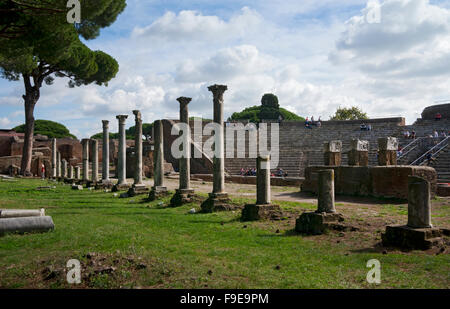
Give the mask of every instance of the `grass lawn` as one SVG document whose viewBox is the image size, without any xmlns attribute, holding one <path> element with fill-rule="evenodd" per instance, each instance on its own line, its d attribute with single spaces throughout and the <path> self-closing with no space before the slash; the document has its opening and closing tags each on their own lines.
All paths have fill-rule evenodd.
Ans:
<svg viewBox="0 0 450 309">
<path fill-rule="evenodd" d="M 73 191 L 70 186 L 39 180 L 17 180 L 13 181 L 0 181 L 0 208 L 29 209 L 45 208 L 55 223 L 55 230 L 49 233 L 5 236 L 0 238 L 0 288 L 117 288 L 121 287 L 166 288 L 391 288 L 450 288 L 450 258 L 448 253 L 386 251 L 376 247 L 383 226 L 393 221 L 406 222 L 406 210 L 404 205 L 380 205 L 349 208 L 344 204 L 338 205 L 351 222 L 364 227 L 370 219 L 380 223 L 372 228 L 342 235 L 337 232 L 319 236 L 304 236 L 293 233 L 293 221 L 302 211 L 316 209 L 316 205 L 287 202 L 279 202 L 288 215 L 283 221 L 245 223 L 240 221 L 240 212 L 205 214 L 188 214 L 191 208 L 199 209 L 199 202 L 175 209 L 166 207 L 170 198 L 150 203 L 144 202 L 145 196 L 123 199 L 102 191 Z M 79 259 L 82 264 L 82 284 L 69 286 L 65 279 L 65 265 L 69 259 Z M 366 282 L 367 262 L 370 258 L 381 261 L 381 285 L 371 285 Z M 448 224 L 450 206 L 445 200 L 434 218 L 441 224 Z M 54 189 L 38 191 L 37 186 L 52 185 Z M 233 202 L 245 204 L 252 201 L 240 197 Z"/>
</svg>

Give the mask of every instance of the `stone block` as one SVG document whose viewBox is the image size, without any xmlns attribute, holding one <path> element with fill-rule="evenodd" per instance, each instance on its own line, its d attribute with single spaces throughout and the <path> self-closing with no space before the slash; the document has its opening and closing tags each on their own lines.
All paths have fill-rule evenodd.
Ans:
<svg viewBox="0 0 450 309">
<path fill-rule="evenodd" d="M 397 226 L 387 226 L 386 231 L 382 236 L 382 242 L 384 246 L 389 246 L 398 247 L 406 249 L 421 250 L 427 250 L 435 246 L 437 246 L 443 243 L 442 234 L 442 230 L 437 228 L 430 228 L 416 229 L 403 225 L 404 226 L 399 225 Z"/>
<path fill-rule="evenodd" d="M 387 137 L 385 138 L 379 138 L 378 141 L 378 148 L 379 150 L 396 151 L 398 150 L 398 139 L 394 137 Z"/>
<path fill-rule="evenodd" d="M 224 211 L 230 211 L 238 209 L 242 209 L 242 206 L 232 205 L 227 193 L 210 193 L 208 199 L 204 201 L 201 205 L 201 209 L 203 213 L 208 213 Z"/>
<path fill-rule="evenodd" d="M 149 195 L 148 200 L 150 201 L 154 201 L 165 197 L 168 196 L 169 193 L 168 192 L 167 187 L 159 186 L 157 187 L 153 187 L 150 192 Z"/>
<path fill-rule="evenodd" d="M 338 213 L 325 213 L 309 212 L 305 212 L 297 219 L 296 224 L 295 230 L 299 233 L 318 235 L 322 234 L 330 230 L 346 230 L 347 227 L 341 223 L 344 219 L 343 215 Z"/>
<path fill-rule="evenodd" d="M 335 153 L 342 152 L 342 141 L 336 140 L 335 141 L 325 142 L 324 145 L 324 150 L 325 154 L 327 152 Z"/>
<path fill-rule="evenodd" d="M 279 205 L 267 204 L 269 205 L 263 205 L 247 204 L 242 211 L 242 221 L 248 221 L 271 220 L 280 220 L 282 217 L 282 213 L 281 209 Z"/>
<path fill-rule="evenodd" d="M 369 142 L 364 140 L 355 139 L 350 142 L 350 149 L 352 150 L 368 152 L 369 150 Z"/>
<path fill-rule="evenodd" d="M 184 205 L 182 204 L 187 204 L 192 203 L 195 197 L 194 190 L 190 189 L 177 189 L 176 192 L 172 198 L 170 202 L 170 207 L 178 207 Z"/>
<path fill-rule="evenodd" d="M 50 216 L 40 216 L 38 217 L 24 217 L 10 218 L 0 219 L 0 235 L 8 233 L 15 233 L 46 232 L 54 229 L 54 224 Z"/>
<path fill-rule="evenodd" d="M 148 194 L 149 192 L 149 188 L 142 184 L 140 185 L 132 185 L 132 186 L 128 191 L 128 195 L 129 197 L 133 197 L 139 195 Z"/>
</svg>

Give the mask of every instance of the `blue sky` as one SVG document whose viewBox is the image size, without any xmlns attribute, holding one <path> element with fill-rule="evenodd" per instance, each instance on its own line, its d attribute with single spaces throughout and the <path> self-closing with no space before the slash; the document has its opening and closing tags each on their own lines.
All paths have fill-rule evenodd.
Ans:
<svg viewBox="0 0 450 309">
<path fill-rule="evenodd" d="M 278 96 L 282 106 L 303 116 L 320 116 L 326 120 L 340 106 L 359 106 L 372 117 L 405 116 L 409 124 L 419 117 L 424 107 L 440 100 L 449 99 L 450 63 L 450 1 L 404 0 L 349 0 L 221 1 L 162 1 L 128 0 L 126 9 L 112 26 L 102 30 L 100 38 L 86 43 L 92 48 L 103 50 L 117 59 L 121 70 L 108 87 L 88 86 L 69 90 L 66 79 L 58 79 L 53 86 L 44 86 L 35 111 L 35 118 L 55 120 L 64 124 L 80 139 L 101 131 L 101 119 L 111 120 L 112 131 L 117 129 L 115 114 L 129 114 L 128 126 L 133 125 L 132 109 L 141 109 L 145 123 L 162 118 L 178 118 L 177 96 L 190 96 L 194 99 L 190 105 L 190 115 L 212 117 L 212 98 L 206 86 L 216 83 L 228 84 L 229 88 L 225 95 L 225 112 L 227 116 L 246 107 L 258 105 L 263 94 L 271 91 Z M 23 123 L 23 83 L 0 80 L 0 127 L 7 128 Z M 379 22 L 369 22 L 368 17 L 374 8 L 379 8 Z"/>
</svg>

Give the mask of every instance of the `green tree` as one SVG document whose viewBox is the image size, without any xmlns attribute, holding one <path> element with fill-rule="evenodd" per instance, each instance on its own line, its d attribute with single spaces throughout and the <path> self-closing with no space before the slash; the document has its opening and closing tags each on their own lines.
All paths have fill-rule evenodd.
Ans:
<svg viewBox="0 0 450 309">
<path fill-rule="evenodd" d="M 260 122 L 260 118 L 259 117 L 262 106 L 255 106 L 247 108 L 246 108 L 242 111 L 233 113 L 228 119 L 229 121 L 248 120 L 251 122 L 255 123 L 259 123 Z M 298 121 L 302 122 L 306 120 L 304 118 L 293 113 L 285 109 L 280 107 L 279 111 L 282 116 L 284 120 L 297 121 Z"/>
<path fill-rule="evenodd" d="M 34 134 L 39 134 L 48 136 L 50 138 L 64 138 L 68 137 L 76 139 L 77 137 L 70 133 L 68 128 L 62 124 L 55 122 L 47 120 L 36 120 L 35 123 Z M 25 133 L 26 126 L 23 124 L 12 129 L 19 133 Z"/>
<path fill-rule="evenodd" d="M 361 120 L 368 119 L 368 115 L 359 108 L 355 106 L 349 108 L 345 108 L 339 107 L 336 112 L 334 116 L 330 117 L 330 120 Z"/>
<path fill-rule="evenodd" d="M 25 135 L 21 167 L 21 174 L 30 175 L 34 128 L 35 124 L 34 113 L 34 108 L 40 97 L 40 90 L 44 83 L 51 85 L 56 77 L 65 77 L 69 79 L 69 87 L 92 84 L 105 85 L 117 74 L 119 67 L 116 60 L 102 51 L 92 51 L 81 41 L 81 37 L 87 40 L 96 38 L 99 34 L 101 28 L 109 26 L 124 9 L 126 5 L 125 0 L 109 0 L 81 1 L 81 23 L 74 25 L 67 22 L 67 0 L 5 0 L 0 3 L 1 20 L 0 25 L 0 68 L 0 75 L 8 80 L 15 81 L 22 79 L 25 87 L 25 92 L 23 96 L 25 109 Z M 3 19 L 5 13 L 8 17 Z"/>
<path fill-rule="evenodd" d="M 261 100 L 261 108 L 259 114 L 259 118 L 260 120 L 269 119 L 278 119 L 280 115 L 280 107 L 279 105 L 277 96 L 273 94 L 264 94 L 264 95 Z"/>
</svg>

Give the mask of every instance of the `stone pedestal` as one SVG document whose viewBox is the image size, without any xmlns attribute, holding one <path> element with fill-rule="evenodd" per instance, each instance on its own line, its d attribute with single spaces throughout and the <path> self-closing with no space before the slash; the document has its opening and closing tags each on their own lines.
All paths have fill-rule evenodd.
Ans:
<svg viewBox="0 0 450 309">
<path fill-rule="evenodd" d="M 310 212 L 306 212 L 301 215 L 299 219 L 297 219 L 296 224 L 295 230 L 299 233 L 318 235 L 322 234 L 330 230 L 345 230 L 346 226 L 340 223 L 344 221 L 344 217 L 340 214 L 336 213 L 324 213 Z"/>
<path fill-rule="evenodd" d="M 384 246 L 395 246 L 410 249 L 426 250 L 443 243 L 442 234 L 442 230 L 433 227 L 431 221 L 430 183 L 426 180 L 420 177 L 412 176 L 408 176 L 408 222 L 406 226 L 386 226 L 386 233 L 382 234 L 382 241 Z"/>
<path fill-rule="evenodd" d="M 153 201 L 164 198 L 165 197 L 169 195 L 168 191 L 166 187 L 162 187 L 158 186 L 159 187 L 152 187 L 151 191 L 150 191 L 148 199 L 149 201 Z"/>
<path fill-rule="evenodd" d="M 368 141 L 356 140 L 352 140 L 351 143 L 350 150 L 348 154 L 348 165 L 351 166 L 368 166 L 369 164 L 369 143 Z"/>
<path fill-rule="evenodd" d="M 378 141 L 378 165 L 380 166 L 384 166 L 397 165 L 397 160 L 398 142 L 397 138 L 393 137 L 388 137 L 386 138 L 379 138 Z"/>
<path fill-rule="evenodd" d="M 342 141 L 332 141 L 324 143 L 324 165 L 327 166 L 339 166 L 341 165 L 342 157 Z"/>
<path fill-rule="evenodd" d="M 176 192 L 172 198 L 170 202 L 170 206 L 173 207 L 177 207 L 181 206 L 185 204 L 191 203 L 193 202 L 195 197 L 195 193 L 193 189 L 177 189 Z"/>
<path fill-rule="evenodd" d="M 137 185 L 133 184 L 131 188 L 128 191 L 128 195 L 129 197 L 133 197 L 137 195 L 149 194 L 149 188 L 147 187 L 143 184 L 139 184 Z"/>
<path fill-rule="evenodd" d="M 208 212 L 221 211 L 235 209 L 236 207 L 228 204 L 232 201 L 228 197 L 228 195 L 225 191 L 225 173 L 224 175 L 225 168 L 224 145 L 224 132 L 223 109 L 224 101 L 223 97 L 224 93 L 228 88 L 224 85 L 214 85 L 207 88 L 213 93 L 214 113 L 214 123 L 219 126 L 222 130 L 216 130 L 215 133 L 214 142 L 215 148 L 213 160 L 213 192 L 209 194 L 209 198 L 201 204 L 202 212 Z"/>
</svg>

